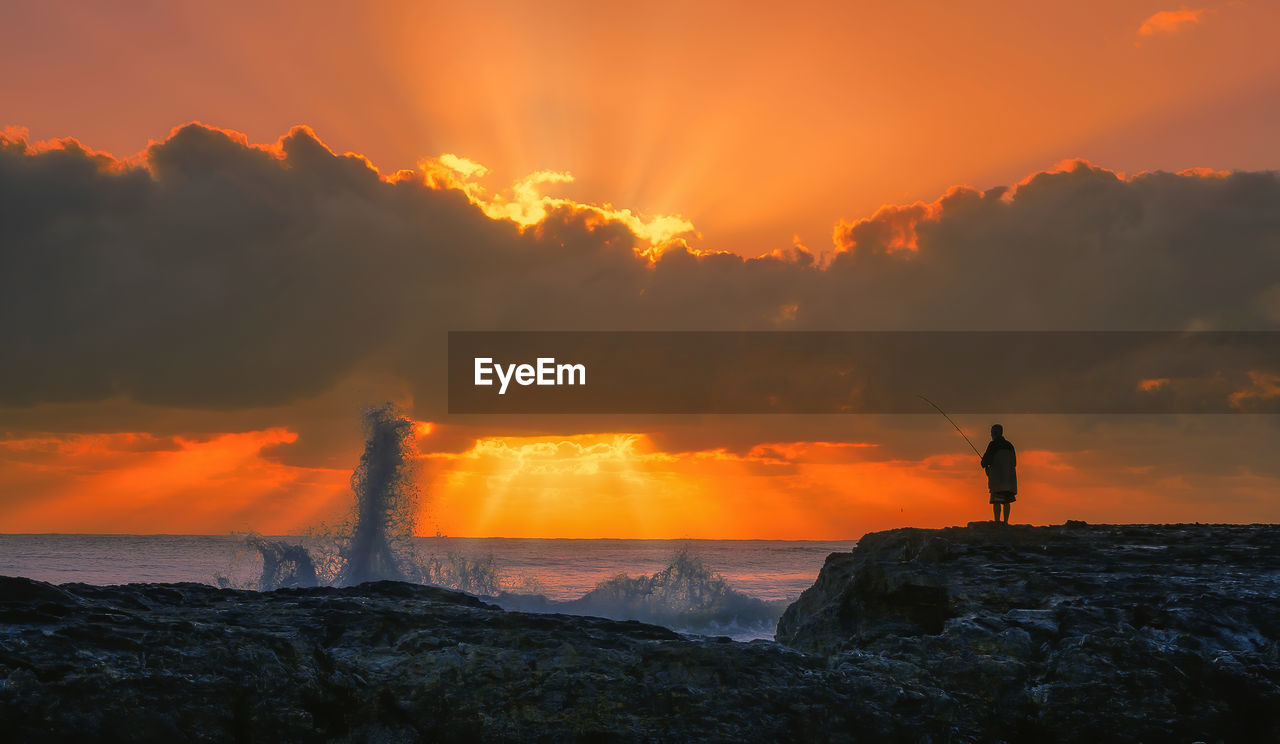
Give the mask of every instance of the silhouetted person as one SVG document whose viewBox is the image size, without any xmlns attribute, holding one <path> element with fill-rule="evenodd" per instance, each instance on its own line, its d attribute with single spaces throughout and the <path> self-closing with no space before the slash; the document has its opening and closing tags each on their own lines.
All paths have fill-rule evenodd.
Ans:
<svg viewBox="0 0 1280 744">
<path fill-rule="evenodd" d="M 990 501 L 993 507 L 993 520 L 997 523 L 1001 523 L 1001 512 L 1003 506 L 1003 521 L 1006 525 L 1009 519 L 1011 503 L 1016 500 L 1017 487 L 1016 470 L 1016 455 L 1014 447 L 1003 435 L 1003 427 L 999 424 L 993 424 L 991 428 L 991 441 L 981 459 L 981 465 L 987 473 Z"/>
</svg>

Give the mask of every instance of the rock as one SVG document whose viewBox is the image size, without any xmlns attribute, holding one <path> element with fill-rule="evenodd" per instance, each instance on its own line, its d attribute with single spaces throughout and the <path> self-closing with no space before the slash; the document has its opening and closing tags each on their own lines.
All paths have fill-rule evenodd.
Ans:
<svg viewBox="0 0 1280 744">
<path fill-rule="evenodd" d="M 7 741 L 619 741 L 914 741 L 918 742 L 1147 740 L 1272 741 L 1280 739 L 1280 654 L 1277 647 L 1278 536 L 1276 527 L 1186 526 L 997 527 L 977 524 L 943 530 L 903 530 L 867 535 L 855 551 L 831 556 L 813 587 L 788 609 L 779 625 L 779 643 L 682 636 L 659 626 L 590 617 L 505 611 L 469 595 L 400 582 L 376 582 L 350 588 L 299 588 L 259 593 L 194 584 L 56 587 L 24 579 L 0 578 L 0 727 Z"/>
<path fill-rule="evenodd" d="M 873 677 L 829 671 L 826 660 L 767 642 L 743 644 L 715 638 L 687 638 L 659 626 L 578 616 L 508 612 L 461 593 L 398 582 L 371 583 L 351 588 L 298 588 L 259 593 L 192 584 L 56 587 L 24 579 L 0 579 L 0 728 L 6 741 L 554 741 L 815 740 L 851 741 L 855 733 L 946 732 L 946 723 L 931 717 L 933 696 L 911 686 L 893 697 L 860 695 Z"/>
<path fill-rule="evenodd" d="M 916 683 L 941 690 L 963 702 L 971 717 L 963 729 L 988 737 L 1017 739 L 1033 735 L 1065 740 L 1130 739 L 1280 740 L 1280 527 L 1219 525 L 1113 526 L 1072 522 L 1060 527 L 1009 526 L 975 522 L 966 527 L 937 530 L 902 529 L 865 536 L 851 553 L 830 555 L 816 583 L 786 610 L 778 625 L 777 640 L 798 650 L 830 656 L 836 665 L 871 654 L 912 661 Z M 972 711 L 991 711 L 988 720 Z"/>
</svg>

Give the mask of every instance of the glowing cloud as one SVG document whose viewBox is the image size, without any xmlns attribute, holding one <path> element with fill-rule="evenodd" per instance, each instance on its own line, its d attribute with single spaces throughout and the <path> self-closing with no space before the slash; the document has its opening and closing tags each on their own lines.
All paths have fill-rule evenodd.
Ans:
<svg viewBox="0 0 1280 744">
<path fill-rule="evenodd" d="M 872 217 L 853 221 L 840 221 L 833 230 L 833 241 L 838 251 L 853 251 L 859 248 L 868 249 L 876 253 L 896 253 L 904 251 L 915 252 L 919 250 L 917 227 L 922 222 L 936 220 L 941 212 L 941 200 L 928 204 L 921 202 L 905 206 L 893 205 L 882 206 Z"/>
<path fill-rule="evenodd" d="M 1139 36 L 1153 36 L 1163 34 L 1177 34 L 1187 27 L 1200 23 L 1203 16 L 1207 13 L 1208 9 L 1190 9 L 1184 8 L 1172 11 L 1160 11 L 1147 18 L 1138 29 Z"/>
<path fill-rule="evenodd" d="M 486 175 L 489 169 L 474 161 L 448 152 L 436 159 L 419 162 L 419 168 L 426 182 L 438 188 L 455 188 L 461 190 L 491 218 L 510 220 L 523 228 L 541 223 L 551 211 L 561 208 L 592 213 L 606 220 L 620 222 L 639 238 L 649 243 L 650 248 L 640 252 L 655 255 L 677 238 L 696 235 L 693 224 L 679 215 L 657 215 L 645 217 L 627 208 L 617 208 L 609 204 L 594 205 L 544 194 L 543 186 L 574 182 L 574 177 L 567 171 L 542 170 L 529 174 L 502 191 L 491 194 L 475 180 Z"/>
<path fill-rule="evenodd" d="M 1280 375 L 1261 371 L 1249 371 L 1250 383 L 1249 387 L 1231 394 L 1229 398 L 1232 405 L 1237 408 L 1246 409 L 1250 401 L 1271 399 L 1280 396 Z"/>
</svg>

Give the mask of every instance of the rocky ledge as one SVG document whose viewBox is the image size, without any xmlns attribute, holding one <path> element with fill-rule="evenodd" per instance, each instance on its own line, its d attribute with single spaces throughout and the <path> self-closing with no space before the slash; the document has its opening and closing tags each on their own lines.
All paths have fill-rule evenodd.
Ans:
<svg viewBox="0 0 1280 744">
<path fill-rule="evenodd" d="M 939 713 L 963 721 L 963 732 L 984 731 L 983 738 L 1095 741 L 1280 741 L 1280 525 L 1092 525 L 1070 522 L 1054 527 L 1009 526 L 987 523 L 937 530 L 903 529 L 866 535 L 853 552 L 829 555 L 816 583 L 788 608 L 779 622 L 776 640 L 796 649 L 827 656 L 833 668 L 882 669 L 887 678 L 939 702 Z"/>
<path fill-rule="evenodd" d="M 684 637 L 658 626 L 574 616 L 507 612 L 464 594 L 400 583 L 254 593 L 198 585 L 54 586 L 24 579 L 0 578 L 0 726 L 6 741 L 866 741 L 1131 740 L 1280 741 L 1280 528 L 1273 526 L 1124 526 L 1000 527 L 978 524 L 942 530 L 902 530 L 866 535 L 854 551 L 829 557 L 816 584 L 785 612 L 775 643 Z"/>
</svg>

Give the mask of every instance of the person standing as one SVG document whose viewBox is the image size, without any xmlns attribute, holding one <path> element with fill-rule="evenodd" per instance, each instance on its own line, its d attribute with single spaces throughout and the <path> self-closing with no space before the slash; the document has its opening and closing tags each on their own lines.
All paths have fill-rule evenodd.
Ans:
<svg viewBox="0 0 1280 744">
<path fill-rule="evenodd" d="M 997 423 L 991 426 L 991 441 L 981 459 L 981 464 L 987 475 L 994 522 L 1001 523 L 1001 514 L 1003 510 L 1003 523 L 1008 524 L 1012 502 L 1016 500 L 1017 487 L 1016 468 L 1016 453 L 1013 445 L 1004 437 L 1002 425 Z"/>
</svg>

